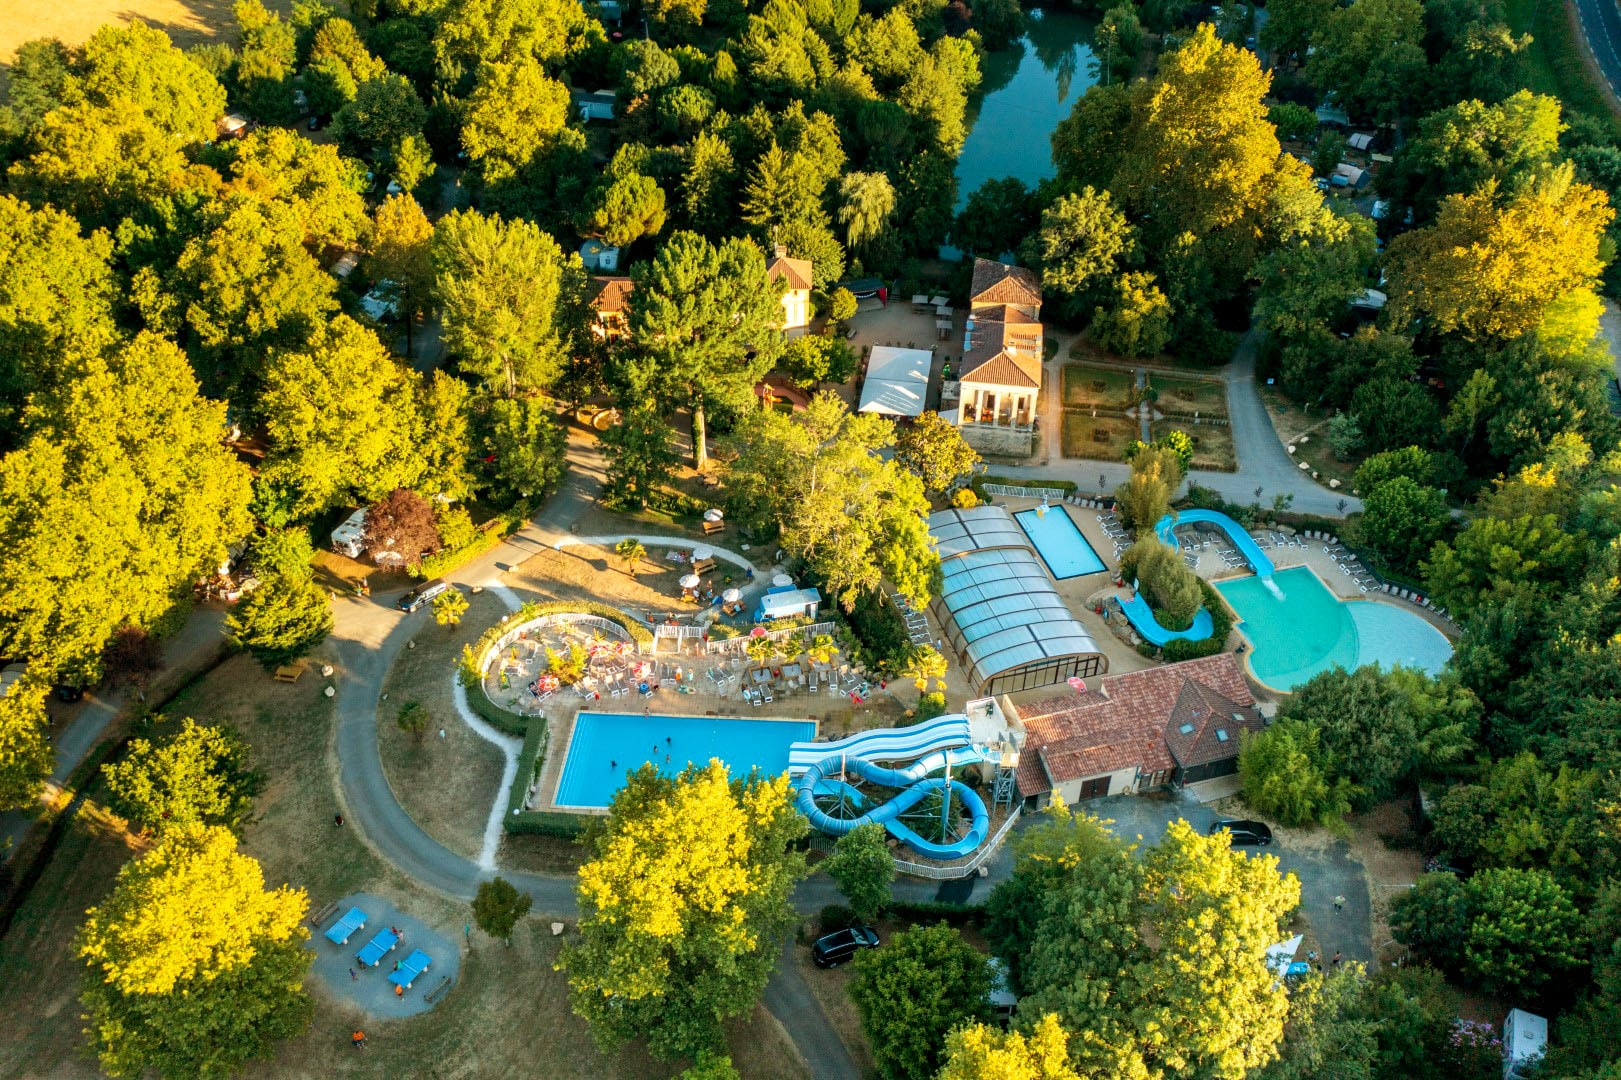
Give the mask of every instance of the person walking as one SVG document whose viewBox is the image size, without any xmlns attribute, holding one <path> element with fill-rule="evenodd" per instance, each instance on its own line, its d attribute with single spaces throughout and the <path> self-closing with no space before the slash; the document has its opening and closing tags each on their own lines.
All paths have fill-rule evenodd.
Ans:
<svg viewBox="0 0 1621 1080">
<path fill-rule="evenodd" d="M 1336 913 L 1342 911 L 1346 903 L 1346 898 L 1342 895 L 1336 895 L 1333 899 L 1333 907 Z"/>
<path fill-rule="evenodd" d="M 357 973 L 354 968 L 350 967 L 348 971 L 352 981 L 358 981 L 358 977 Z"/>
<path fill-rule="evenodd" d="M 335 827 L 341 827 L 344 823 L 343 814 L 339 813 L 334 815 Z"/>
</svg>

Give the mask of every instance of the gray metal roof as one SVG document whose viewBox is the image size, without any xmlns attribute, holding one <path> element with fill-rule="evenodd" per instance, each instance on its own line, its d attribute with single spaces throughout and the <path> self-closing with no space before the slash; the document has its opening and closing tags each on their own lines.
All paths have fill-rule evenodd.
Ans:
<svg viewBox="0 0 1621 1080">
<path fill-rule="evenodd" d="M 956 650 L 968 656 L 976 686 L 1022 666 L 1073 656 L 1099 653 L 1096 642 L 1058 594 L 1044 566 L 1016 521 L 1003 508 L 986 506 L 967 510 L 945 510 L 929 516 L 930 534 L 938 543 L 943 581 L 939 602 L 950 616 L 946 627 Z"/>
</svg>

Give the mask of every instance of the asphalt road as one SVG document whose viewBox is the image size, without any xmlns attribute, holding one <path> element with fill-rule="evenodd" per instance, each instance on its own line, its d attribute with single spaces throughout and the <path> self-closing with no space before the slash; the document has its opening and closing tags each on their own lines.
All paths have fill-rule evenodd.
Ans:
<svg viewBox="0 0 1621 1080">
<path fill-rule="evenodd" d="M 1621 12 L 1614 0 L 1574 0 L 1582 35 L 1612 93 L 1621 97 L 1621 30 Z"/>
</svg>

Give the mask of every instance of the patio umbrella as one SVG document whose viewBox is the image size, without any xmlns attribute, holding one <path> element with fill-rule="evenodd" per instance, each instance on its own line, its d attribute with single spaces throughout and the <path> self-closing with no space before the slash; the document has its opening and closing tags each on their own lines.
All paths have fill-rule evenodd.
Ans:
<svg viewBox="0 0 1621 1080">
<path fill-rule="evenodd" d="M 791 586 L 793 582 L 792 578 L 783 572 L 774 576 L 771 583 L 775 587 L 784 587 Z"/>
<path fill-rule="evenodd" d="M 1084 681 L 1077 677 L 1070 677 L 1067 681 L 1069 686 L 1078 693 L 1084 693 L 1087 689 Z"/>
<path fill-rule="evenodd" d="M 712 522 L 718 522 L 723 520 L 723 511 L 718 508 L 711 508 L 704 513 L 703 517 L 705 521 Z"/>
<path fill-rule="evenodd" d="M 741 592 L 736 588 L 728 588 L 722 592 L 722 598 L 725 603 L 735 603 L 739 601 L 741 597 Z"/>
<path fill-rule="evenodd" d="M 694 563 L 699 562 L 713 558 L 713 552 L 707 548 L 698 548 L 693 550 L 691 558 Z"/>
<path fill-rule="evenodd" d="M 750 632 L 750 636 L 756 638 L 765 636 L 767 632 L 762 626 L 754 626 Z"/>
<path fill-rule="evenodd" d="M 690 573 L 683 576 L 679 581 L 680 586 L 685 589 L 692 589 L 698 587 L 701 581 L 699 575 Z"/>
</svg>

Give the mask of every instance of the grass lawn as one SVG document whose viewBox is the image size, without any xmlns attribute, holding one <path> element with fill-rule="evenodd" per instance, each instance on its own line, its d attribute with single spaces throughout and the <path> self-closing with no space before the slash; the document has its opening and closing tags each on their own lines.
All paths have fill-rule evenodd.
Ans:
<svg viewBox="0 0 1621 1080">
<path fill-rule="evenodd" d="M 425 612 L 419 622 L 414 647 L 402 650 L 383 687 L 388 699 L 382 702 L 377 719 L 380 754 L 391 789 L 406 811 L 429 835 L 457 853 L 476 859 L 480 851 L 485 824 L 495 798 L 506 799 L 499 786 L 505 759 L 498 748 L 475 734 L 456 713 L 453 700 L 454 668 L 463 648 L 506 613 L 506 607 L 493 592 L 469 595 L 469 609 L 458 628 L 440 626 Z M 396 722 L 399 709 L 412 700 L 427 706 L 430 717 L 426 730 L 414 736 L 401 730 Z"/>
<path fill-rule="evenodd" d="M 1064 458 L 1081 458 L 1097 460 L 1120 461 L 1129 443 L 1138 436 L 1139 428 L 1137 421 L 1121 417 L 1102 416 L 1096 417 L 1081 413 L 1067 411 L 1063 414 L 1062 451 Z"/>
<path fill-rule="evenodd" d="M 1160 421 L 1153 424 L 1151 430 L 1156 440 L 1170 430 L 1181 430 L 1190 435 L 1194 442 L 1194 453 L 1190 463 L 1190 468 L 1224 471 L 1236 471 L 1237 465 L 1231 427 L 1175 421 Z"/>
<path fill-rule="evenodd" d="M 1214 417 L 1227 417 L 1228 411 L 1225 384 L 1218 380 L 1199 379 L 1150 373 L 1148 377 L 1150 386 L 1159 393 L 1155 403 L 1161 412 L 1172 412 Z"/>
<path fill-rule="evenodd" d="M 1065 407 L 1123 409 L 1129 404 L 1129 396 L 1134 384 L 1134 374 L 1131 370 L 1072 363 L 1064 365 L 1062 371 L 1062 402 Z"/>
<path fill-rule="evenodd" d="M 134 4 L 113 0 L 74 0 L 70 4 L 45 0 L 13 0 L 0 10 L 0 65 L 10 65 L 18 45 L 39 37 L 57 37 L 70 47 L 84 43 L 102 24 L 113 23 L 124 25 L 137 16 L 153 27 L 165 30 L 180 48 L 227 41 L 234 45 L 236 26 L 232 0 L 138 0 Z M 292 0 L 266 0 L 266 7 L 285 16 L 292 9 Z"/>
<path fill-rule="evenodd" d="M 1567 3 L 1550 0 L 1506 0 L 1508 21 L 1516 34 L 1531 33 L 1533 41 L 1522 62 L 1521 76 L 1526 86 L 1534 91 L 1558 97 L 1568 109 L 1583 112 L 1609 124 L 1614 131 L 1621 135 L 1621 120 L 1617 119 L 1614 106 L 1579 39 L 1574 14 Z"/>
</svg>

